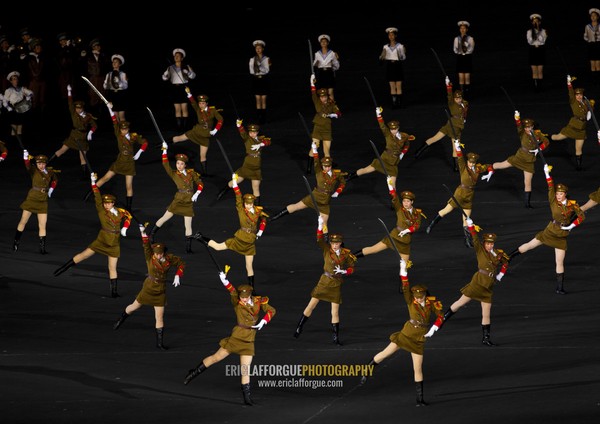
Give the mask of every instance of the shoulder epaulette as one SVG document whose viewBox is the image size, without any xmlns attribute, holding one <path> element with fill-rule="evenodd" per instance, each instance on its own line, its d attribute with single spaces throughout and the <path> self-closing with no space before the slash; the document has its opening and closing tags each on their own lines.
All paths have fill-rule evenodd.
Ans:
<svg viewBox="0 0 600 424">
<path fill-rule="evenodd" d="M 269 300 L 270 299 L 266 296 L 256 296 L 257 299 L 261 305 L 268 304 Z"/>
</svg>

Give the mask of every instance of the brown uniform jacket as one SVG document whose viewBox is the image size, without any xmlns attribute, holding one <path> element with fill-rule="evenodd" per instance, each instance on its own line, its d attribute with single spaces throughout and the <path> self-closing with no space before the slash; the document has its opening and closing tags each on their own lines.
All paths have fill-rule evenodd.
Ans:
<svg viewBox="0 0 600 424">
<path fill-rule="evenodd" d="M 321 102 L 315 90 L 311 88 L 311 94 L 316 113 L 315 114 L 312 121 L 314 125 L 311 137 L 320 140 L 332 140 L 332 119 L 327 116 L 334 113 L 341 117 L 341 112 L 335 102 L 329 98 L 326 104 Z"/>
<path fill-rule="evenodd" d="M 109 169 L 117 174 L 135 176 L 136 176 L 134 155 L 137 153 L 136 146 L 139 145 L 142 150 L 145 150 L 148 144 L 146 140 L 139 134 L 130 132 L 125 136 L 121 135 L 119 124 L 115 119 L 113 123 L 119 153 L 115 162 L 114 161 Z"/>
<path fill-rule="evenodd" d="M 87 135 L 90 130 L 95 131 L 97 128 L 97 123 L 96 118 L 89 113 L 86 113 L 83 117 L 76 112 L 72 96 L 68 96 L 69 111 L 71 115 L 72 123 L 73 127 L 69 136 L 64 142 L 64 144 L 73 149 L 77 150 L 88 151 L 89 147 Z"/>
<path fill-rule="evenodd" d="M 420 227 L 423 215 L 422 210 L 413 206 L 411 210 L 406 210 L 402 205 L 402 204 L 395 191 L 391 194 L 392 198 L 392 203 L 396 212 L 397 219 L 396 224 L 396 228 L 391 229 L 390 234 L 399 252 L 403 254 L 410 254 L 411 234 L 417 231 Z M 388 248 L 393 249 L 393 248 L 388 237 L 385 237 L 381 240 Z M 400 232 L 405 229 L 410 229 L 409 233 L 401 237 L 399 235 Z"/>
<path fill-rule="evenodd" d="M 21 203 L 20 208 L 36 214 L 46 214 L 48 211 L 48 192 L 50 187 L 56 187 L 58 180 L 55 172 L 50 168 L 46 168 L 46 173 L 40 171 L 35 164 L 31 164 L 29 160 L 25 160 L 25 166 L 32 180 L 32 187 L 28 192 L 26 199 Z"/>
<path fill-rule="evenodd" d="M 238 129 L 240 135 L 244 143 L 246 155 L 242 166 L 234 172 L 245 179 L 256 180 L 262 180 L 261 167 L 261 157 L 263 148 L 271 145 L 271 139 L 263 136 L 259 136 L 256 138 L 251 138 L 242 125 Z M 260 144 L 265 143 L 257 150 L 252 150 L 252 145 Z"/>
<path fill-rule="evenodd" d="M 195 192 L 203 189 L 203 183 L 199 174 L 193 169 L 186 169 L 186 173 L 185 175 L 177 170 L 172 169 L 168 161 L 167 155 L 163 154 L 162 157 L 162 164 L 167 174 L 173 181 L 177 187 L 177 192 L 175 195 L 173 200 L 167 209 L 171 213 L 182 216 L 194 216 L 192 197 Z"/>
<path fill-rule="evenodd" d="M 197 116 L 197 122 L 192 129 L 186 132 L 186 137 L 196 143 L 207 145 L 208 141 L 211 136 L 210 132 L 213 128 L 219 130 L 223 124 L 223 118 L 219 111 L 213 106 L 208 106 L 207 110 L 201 110 L 198 104 L 191 96 L 189 100 Z"/>
<path fill-rule="evenodd" d="M 593 112 L 588 107 L 586 103 L 577 101 L 572 85 L 568 85 L 569 102 L 573 115 L 566 126 L 560 130 L 560 133 L 570 138 L 578 140 L 585 140 L 587 137 L 586 131 L 587 117 L 588 112 Z"/>
<path fill-rule="evenodd" d="M 380 155 L 385 167 L 385 172 L 381 167 L 379 161 L 376 157 L 371 164 L 375 169 L 376 171 L 389 176 L 398 176 L 398 171 L 397 167 L 401 159 L 401 155 L 406 154 L 410 146 L 410 140 L 415 138 L 408 134 L 400 131 L 394 136 L 383 120 L 383 118 L 378 118 L 378 122 L 381 130 L 385 138 L 386 144 L 385 149 Z"/>
<path fill-rule="evenodd" d="M 543 150 L 547 148 L 549 144 L 548 138 L 539 130 L 535 130 L 532 138 L 525 130 L 520 119 L 516 121 L 517 129 L 521 145 L 519 149 L 514 155 L 509 157 L 507 160 L 512 166 L 523 171 L 534 173 L 534 166 L 537 155 L 531 151 L 539 148 L 539 149 Z"/>
<path fill-rule="evenodd" d="M 127 210 L 115 207 L 116 215 L 104 208 L 101 195 L 98 187 L 94 185 L 93 190 L 97 212 L 101 227 L 97 237 L 88 247 L 95 252 L 106 256 L 119 258 L 120 254 L 120 235 L 121 223 L 124 219 L 123 227 L 129 227 L 131 216 Z"/>
<path fill-rule="evenodd" d="M 316 180 L 316 187 L 313 188 L 312 193 L 318 205 L 314 206 L 310 195 L 305 196 L 301 201 L 309 208 L 318 209 L 318 211 L 329 215 L 329 205 L 331 197 L 334 192 L 342 193 L 346 185 L 345 176 L 347 174 L 338 169 L 331 169 L 332 175 L 330 175 L 323 170 L 318 154 L 313 156 L 314 164 L 314 169 Z"/>
<path fill-rule="evenodd" d="M 467 161 L 461 152 L 457 152 L 461 184 L 455 189 L 454 196 L 463 209 L 472 209 L 473 205 L 472 204 L 474 196 L 474 190 L 479 178 L 479 175 L 488 171 L 491 169 L 491 164 L 483 164 L 477 163 L 473 170 L 469 167 Z M 447 201 L 455 208 L 458 207 L 452 198 Z"/>
<path fill-rule="evenodd" d="M 454 95 L 451 84 L 447 88 L 448 109 L 450 116 L 450 120 L 439 131 L 451 138 L 455 137 L 459 139 L 461 138 L 462 131 L 465 125 L 469 106 L 469 102 L 463 99 L 461 103 L 454 102 Z M 455 136 L 452 131 L 452 126 L 453 126 L 455 134 Z M 452 125 L 449 125 L 451 120 Z"/>
</svg>

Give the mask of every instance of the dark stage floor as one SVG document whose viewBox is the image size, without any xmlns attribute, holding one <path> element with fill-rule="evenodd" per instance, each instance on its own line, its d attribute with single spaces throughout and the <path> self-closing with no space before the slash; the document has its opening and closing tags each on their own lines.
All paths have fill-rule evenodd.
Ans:
<svg viewBox="0 0 600 424">
<path fill-rule="evenodd" d="M 545 245 L 516 258 L 494 292 L 491 335 L 496 347 L 481 345 L 480 304 L 471 301 L 426 343 L 424 368 L 426 408 L 416 408 L 411 356 L 403 350 L 381 364 L 364 387 L 355 376 L 290 377 L 271 375 L 252 377 L 253 407 L 243 407 L 239 377 L 227 375 L 229 367 L 240 363 L 236 354 L 215 365 L 187 386 L 182 384 L 186 371 L 214 352 L 235 323 L 228 295 L 204 246 L 196 242 L 193 255 L 184 253 L 183 220 L 175 216 L 156 237 L 188 262 L 180 288 L 168 287 L 165 334 L 166 353 L 155 348 L 153 309 L 144 306 L 115 333 L 111 326 L 139 291 L 146 271 L 139 234 L 134 224 L 121 244 L 118 299 L 110 298 L 105 256 L 96 255 L 57 278 L 51 272 L 95 239 L 99 226 L 93 202 L 82 202 L 89 183 L 79 180 L 80 170 L 74 151 L 51 163 L 61 171 L 59 185 L 50 201 L 47 256 L 38 254 L 36 219 L 29 221 L 17 253 L 11 252 L 12 238 L 21 213 L 19 206 L 30 186 L 16 141 L 8 137 L 9 158 L 0 165 L 1 216 L 0 283 L 0 423 L 169 423 L 222 423 L 265 420 L 276 423 L 405 422 L 464 422 L 597 423 L 600 418 L 600 296 L 598 254 L 600 209 L 591 210 L 583 224 L 571 232 L 565 264 L 565 296 L 555 295 L 554 252 Z M 446 122 L 443 77 L 427 44 L 414 51 L 408 64 L 403 108 L 391 110 L 382 68 L 373 63 L 361 68 L 359 59 L 366 54 L 376 57 L 386 38 L 381 27 L 373 45 L 344 46 L 345 70 L 339 72 L 337 100 L 343 115 L 334 125 L 333 158 L 340 168 L 349 172 L 370 163 L 374 155 L 368 140 L 384 145 L 364 77 L 370 79 L 386 120 L 399 119 L 402 130 L 416 136 L 409 153 L 399 165 L 398 190 L 411 189 L 428 218 L 413 239 L 411 283 L 424 283 L 448 308 L 477 269 L 474 252 L 464 246 L 459 212 L 454 211 L 427 236 L 424 229 L 449 197 L 442 184 L 454 189 L 460 181 L 452 169 L 449 139 L 441 140 L 415 161 L 414 150 Z M 320 303 L 298 340 L 291 336 L 322 270 L 322 256 L 315 242 L 316 213 L 306 209 L 269 224 L 258 243 L 255 263 L 256 287 L 278 311 L 272 322 L 257 334 L 255 366 L 364 364 L 388 344 L 390 334 L 400 330 L 407 318 L 406 304 L 398 291 L 398 259 L 391 250 L 357 260 L 356 272 L 344 282 L 340 333 L 344 346 L 331 344 L 329 303 Z M 519 148 L 512 108 L 499 87 L 504 85 L 524 117 L 534 118 L 546 134 L 558 132 L 570 118 L 564 68 L 555 54 L 549 58 L 543 92 L 533 94 L 524 46 L 481 50 L 474 78 L 470 110 L 463 138 L 466 151 L 478 151 L 482 163 L 502 161 Z M 307 57 L 297 66 L 283 66 L 274 77 L 276 91 L 269 97 L 269 120 L 260 130 L 274 142 L 263 155 L 262 203 L 271 214 L 307 194 L 302 178 L 309 141 L 298 114 L 310 124 L 312 118 Z M 531 209 L 524 209 L 522 172 L 513 168 L 496 172 L 489 183 L 478 182 L 473 218 L 484 230 L 498 233 L 497 246 L 509 252 L 544 228 L 550 217 L 542 165 L 537 162 Z M 396 215 L 391 211 L 384 176 L 373 173 L 350 182 L 342 195 L 332 201 L 329 230 L 345 234 L 345 245 L 353 250 L 374 244 L 384 236 L 378 217 L 392 228 Z M 142 100 L 127 114 L 133 129 L 147 137 L 152 145 L 137 163 L 133 211 L 141 220 L 156 221 L 173 198 L 174 186 L 160 165 L 159 139 L 144 108 L 150 104 L 166 139 L 173 137 L 171 106 L 153 97 L 146 103 Z M 194 228 L 221 242 L 239 227 L 232 193 L 216 202 L 215 198 L 229 174 L 215 142 L 208 152 L 210 177 L 195 207 Z M 590 121 L 581 172 L 575 170 L 572 140 L 553 142 L 545 154 L 556 182 L 567 183 L 570 197 L 583 204 L 600 183 L 600 148 Z M 249 124 L 253 111 L 244 73 L 211 74 L 211 104 L 224 108 L 225 126 L 218 135 L 235 167 L 241 165 L 243 153 L 229 93 L 235 93 L 239 115 Z M 105 114 L 88 156 L 95 170 L 103 175 L 117 154 L 113 135 Z M 49 137 L 42 128 L 31 129 L 24 141 L 32 154 L 53 154 L 66 133 L 48 125 Z M 600 87 L 589 80 L 583 47 L 578 45 L 567 51 L 579 64 L 572 70 L 589 98 L 600 99 Z M 231 265 L 229 280 L 236 285 L 246 282 L 243 257 L 227 251 L 213 253 L 220 263 Z M 125 200 L 124 180 L 117 176 L 101 189 Z M 197 145 L 182 143 L 168 151 L 192 153 L 192 166 L 198 166 Z M 298 55 L 306 54 L 305 37 L 298 35 Z M 444 53 L 441 59 L 452 69 L 451 55 Z M 251 191 L 248 181 L 241 183 L 243 192 Z M 310 388 L 302 384 L 333 386 Z"/>
</svg>

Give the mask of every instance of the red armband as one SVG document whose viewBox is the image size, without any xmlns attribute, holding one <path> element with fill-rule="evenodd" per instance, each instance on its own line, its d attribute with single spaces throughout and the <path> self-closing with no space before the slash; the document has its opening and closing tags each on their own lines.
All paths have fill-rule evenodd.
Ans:
<svg viewBox="0 0 600 424">
<path fill-rule="evenodd" d="M 264 231 L 264 230 L 266 226 L 266 220 L 262 219 L 259 225 L 259 229 L 260 231 Z"/>
<path fill-rule="evenodd" d="M 180 265 L 177 270 L 176 273 L 177 276 L 182 277 L 184 274 L 184 266 L 182 265 Z"/>
<path fill-rule="evenodd" d="M 144 141 L 140 148 L 143 151 L 145 151 L 148 145 L 148 142 L 146 141 Z"/>
<path fill-rule="evenodd" d="M 7 155 L 7 152 L 2 152 L 4 153 L 0 154 L 0 158 L 1 157 L 4 159 L 6 159 Z"/>
<path fill-rule="evenodd" d="M 55 189 L 57 185 L 57 181 L 53 180 L 52 182 L 51 180 L 50 187 L 53 189 Z"/>
<path fill-rule="evenodd" d="M 160 156 L 162 157 L 162 162 L 168 162 L 168 157 L 166 153 L 164 153 Z"/>
<path fill-rule="evenodd" d="M 346 270 L 346 275 L 350 275 L 353 274 L 354 270 L 354 268 L 352 267 L 348 267 Z"/>
<path fill-rule="evenodd" d="M 438 315 L 436 321 L 435 320 L 434 325 L 438 327 L 439 329 L 442 325 L 443 321 L 443 316 Z"/>
<path fill-rule="evenodd" d="M 130 226 L 130 224 L 131 222 L 129 218 L 126 218 L 125 222 L 123 223 L 123 227 L 128 229 Z"/>
<path fill-rule="evenodd" d="M 402 284 L 403 287 L 405 287 L 409 285 L 409 283 L 408 276 L 403 276 L 401 275 L 400 277 Z"/>
<path fill-rule="evenodd" d="M 203 189 L 203 185 L 200 181 L 200 183 L 198 183 L 197 187 L 197 191 L 200 191 L 200 193 Z"/>
<path fill-rule="evenodd" d="M 215 129 L 218 130 L 220 130 L 221 126 L 222 128 L 223 122 L 224 121 L 218 121 L 216 125 L 215 124 Z"/>
<path fill-rule="evenodd" d="M 142 236 L 142 240 L 143 244 L 145 244 L 149 243 L 149 236 L 145 235 L 146 236 Z"/>
<path fill-rule="evenodd" d="M 268 311 L 263 317 L 262 319 L 264 319 L 266 323 L 269 323 L 272 318 L 272 312 L 270 311 Z"/>
</svg>

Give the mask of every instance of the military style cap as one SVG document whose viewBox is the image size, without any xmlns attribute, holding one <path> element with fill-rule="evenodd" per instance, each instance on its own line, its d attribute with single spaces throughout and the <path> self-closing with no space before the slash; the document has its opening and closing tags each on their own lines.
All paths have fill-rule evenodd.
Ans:
<svg viewBox="0 0 600 424">
<path fill-rule="evenodd" d="M 497 237 L 496 234 L 492 233 L 486 233 L 482 235 L 484 243 L 485 242 L 488 242 L 495 243 Z"/>
<path fill-rule="evenodd" d="M 542 18 L 540 14 L 535 13 L 530 15 L 530 20 L 533 20 L 537 18 L 539 20 L 543 19 Z"/>
<path fill-rule="evenodd" d="M 567 193 L 568 191 L 568 186 L 564 184 L 560 183 L 555 186 L 555 191 L 558 192 L 562 192 Z"/>
<path fill-rule="evenodd" d="M 180 53 L 182 56 L 182 58 L 185 58 L 186 56 L 186 51 L 180 48 L 177 48 L 172 51 L 172 55 L 175 56 L 176 53 Z"/>
<path fill-rule="evenodd" d="M 8 41 L 8 38 L 4 35 L 0 35 L 0 44 L 4 42 L 5 41 L 9 42 Z"/>
<path fill-rule="evenodd" d="M 22 28 L 19 32 L 19 33 L 21 36 L 28 35 L 30 34 L 28 29 L 29 28 L 26 27 Z"/>
<path fill-rule="evenodd" d="M 209 99 L 207 95 L 201 95 L 197 96 L 197 101 L 200 102 L 208 102 L 208 98 Z"/>
<path fill-rule="evenodd" d="M 470 27 L 470 23 L 468 21 L 462 20 L 460 22 L 459 20 L 457 24 L 459 27 L 465 25 L 463 26 Z"/>
<path fill-rule="evenodd" d="M 34 38 L 30 40 L 29 45 L 29 47 L 32 51 L 36 46 L 41 45 L 41 40 L 37 38 Z"/>
<path fill-rule="evenodd" d="M 454 93 L 453 97 L 456 98 L 461 98 L 463 97 L 463 93 L 462 90 L 456 90 L 455 92 L 454 90 Z"/>
<path fill-rule="evenodd" d="M 326 88 L 322 88 L 318 90 L 317 91 L 318 96 L 328 96 L 328 90 Z"/>
<path fill-rule="evenodd" d="M 332 243 L 339 243 L 343 242 L 343 236 L 340 234 L 329 234 L 329 242 Z"/>
<path fill-rule="evenodd" d="M 574 88 L 574 93 L 577 94 L 583 94 L 584 92 L 584 88 L 576 88 L 575 90 Z"/>
<path fill-rule="evenodd" d="M 330 36 L 326 34 L 323 34 L 318 37 L 318 41 L 321 42 L 322 39 L 326 39 L 329 43 L 330 39 Z"/>
<path fill-rule="evenodd" d="M 127 121 L 121 121 L 119 124 L 119 128 L 122 129 L 129 129 L 130 127 L 130 123 Z"/>
<path fill-rule="evenodd" d="M 57 35 L 57 39 L 58 41 L 67 40 L 68 38 L 67 34 L 66 32 L 62 32 Z"/>
<path fill-rule="evenodd" d="M 105 194 L 103 195 L 102 196 L 102 202 L 105 203 L 115 203 L 116 201 L 116 196 L 115 196 L 111 194 Z"/>
<path fill-rule="evenodd" d="M 101 44 L 99 38 L 95 38 L 91 40 L 89 44 L 90 48 L 92 48 L 96 46 Z"/>
<path fill-rule="evenodd" d="M 12 77 L 20 77 L 20 73 L 17 71 L 11 71 L 7 76 L 7 80 L 10 81 Z"/>
<path fill-rule="evenodd" d="M 258 132 L 260 128 L 261 127 L 257 124 L 251 124 L 249 125 L 248 125 L 247 129 L 249 132 L 252 131 Z"/>
<path fill-rule="evenodd" d="M 468 161 L 477 162 L 478 158 L 479 160 L 479 155 L 477 153 L 469 152 L 467 155 L 467 159 Z"/>
<path fill-rule="evenodd" d="M 83 101 L 79 100 L 74 102 L 74 107 L 76 108 L 80 107 L 83 108 L 85 104 Z"/>
<path fill-rule="evenodd" d="M 332 158 L 328 156 L 326 157 L 324 157 L 321 161 L 321 165 L 324 166 L 332 166 Z"/>
<path fill-rule="evenodd" d="M 48 161 L 48 157 L 45 155 L 42 154 L 35 156 L 35 162 L 38 163 L 47 163 Z"/>
<path fill-rule="evenodd" d="M 386 33 L 390 34 L 389 33 L 391 32 L 398 33 L 398 28 L 394 27 L 389 27 L 386 29 Z"/>
<path fill-rule="evenodd" d="M 399 121 L 395 121 L 395 120 L 387 123 L 388 128 L 391 129 L 398 129 L 400 125 L 399 126 Z"/>
<path fill-rule="evenodd" d="M 415 196 L 411 191 L 402 191 L 400 195 L 400 198 L 403 199 L 409 199 L 414 201 L 416 197 Z"/>
<path fill-rule="evenodd" d="M 528 127 L 533 127 L 535 126 L 535 122 L 534 120 L 530 118 L 527 118 L 522 121 L 523 126 Z"/>
<path fill-rule="evenodd" d="M 166 249 L 166 246 L 162 243 L 154 243 L 150 245 L 153 252 L 154 253 L 164 253 Z"/>
<path fill-rule="evenodd" d="M 176 161 L 181 161 L 185 163 L 187 163 L 189 159 L 187 155 L 183 154 L 177 154 L 175 157 Z"/>
<path fill-rule="evenodd" d="M 411 287 L 411 291 L 415 297 L 422 297 L 426 296 L 427 292 L 427 287 L 423 285 L 419 284 L 418 284 Z"/>
<path fill-rule="evenodd" d="M 266 43 L 262 40 L 255 40 L 252 44 L 254 45 L 252 46 L 262 45 L 264 48 L 266 45 Z"/>
<path fill-rule="evenodd" d="M 123 65 L 125 64 L 125 60 L 123 56 L 119 54 L 115 54 L 111 56 L 111 61 L 118 59 L 119 60 L 121 65 Z"/>
<path fill-rule="evenodd" d="M 596 8 L 592 8 L 590 9 L 589 10 L 589 14 L 595 13 L 600 16 L 600 9 Z"/>
<path fill-rule="evenodd" d="M 250 204 L 254 204 L 256 197 L 255 195 L 248 193 L 243 195 L 243 199 L 244 203 Z"/>
<path fill-rule="evenodd" d="M 237 287 L 238 296 L 243 298 L 250 297 L 252 293 L 253 289 L 253 287 L 249 285 L 245 284 L 244 284 Z"/>
</svg>

